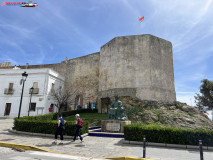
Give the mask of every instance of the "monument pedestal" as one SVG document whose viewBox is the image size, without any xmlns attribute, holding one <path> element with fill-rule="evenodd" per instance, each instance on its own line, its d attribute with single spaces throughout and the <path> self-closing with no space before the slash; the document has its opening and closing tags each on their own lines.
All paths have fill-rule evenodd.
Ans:
<svg viewBox="0 0 213 160">
<path fill-rule="evenodd" d="M 102 120 L 101 123 L 101 131 L 103 132 L 107 132 L 120 133 L 124 133 L 124 125 L 132 124 L 131 123 L 131 121 L 127 121 L 111 120 Z"/>
</svg>

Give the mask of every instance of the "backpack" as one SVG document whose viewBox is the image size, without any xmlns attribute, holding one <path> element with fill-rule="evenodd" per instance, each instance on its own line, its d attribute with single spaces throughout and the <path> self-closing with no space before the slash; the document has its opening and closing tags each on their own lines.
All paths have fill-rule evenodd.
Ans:
<svg viewBox="0 0 213 160">
<path fill-rule="evenodd" d="M 83 127 L 83 123 L 84 123 L 82 119 L 78 119 L 78 124 L 77 125 L 81 127 Z"/>
</svg>

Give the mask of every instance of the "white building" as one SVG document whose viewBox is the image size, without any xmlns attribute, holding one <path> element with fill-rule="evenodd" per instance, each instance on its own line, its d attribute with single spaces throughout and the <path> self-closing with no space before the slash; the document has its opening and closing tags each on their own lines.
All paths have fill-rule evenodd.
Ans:
<svg viewBox="0 0 213 160">
<path fill-rule="evenodd" d="M 22 89 L 23 81 L 21 85 L 22 73 L 26 72 L 28 75 L 25 82 L 24 87 L 22 102 L 20 116 L 27 116 L 29 110 L 29 115 L 33 115 L 44 114 L 49 113 L 49 107 L 53 105 L 53 109 L 55 112 L 57 108 L 55 106 L 56 102 L 51 93 L 60 88 L 63 89 L 64 85 L 64 77 L 60 75 L 56 72 L 50 69 L 20 69 L 16 67 L 13 69 L 0 69 L 0 117 L 7 117 L 11 118 L 18 117 L 19 108 L 20 104 Z M 30 87 L 33 87 L 32 98 L 31 96 Z M 31 98 L 31 104 L 29 103 Z"/>
</svg>

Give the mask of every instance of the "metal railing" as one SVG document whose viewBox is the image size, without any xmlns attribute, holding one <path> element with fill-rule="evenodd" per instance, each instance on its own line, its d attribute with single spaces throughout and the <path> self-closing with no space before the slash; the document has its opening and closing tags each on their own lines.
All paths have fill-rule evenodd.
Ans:
<svg viewBox="0 0 213 160">
<path fill-rule="evenodd" d="M 32 94 L 38 94 L 39 92 L 39 88 L 34 88 L 32 92 Z M 29 94 L 31 94 L 31 89 L 29 89 Z"/>
<path fill-rule="evenodd" d="M 6 88 L 5 87 L 4 94 L 9 94 L 7 95 L 12 94 L 14 93 L 14 89 Z"/>
<path fill-rule="evenodd" d="M 202 140 L 199 140 L 199 146 L 200 156 L 200 160 L 204 160 L 203 149 L 203 147 Z M 146 142 L 146 138 L 144 135 L 143 142 L 143 158 L 146 158 L 146 144 L 147 146 Z"/>
</svg>

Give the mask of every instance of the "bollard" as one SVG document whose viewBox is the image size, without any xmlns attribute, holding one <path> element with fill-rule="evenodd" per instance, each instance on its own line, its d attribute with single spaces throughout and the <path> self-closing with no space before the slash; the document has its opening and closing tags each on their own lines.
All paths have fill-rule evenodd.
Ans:
<svg viewBox="0 0 213 160">
<path fill-rule="evenodd" d="M 144 136 L 143 143 L 143 158 L 147 157 L 146 156 L 146 138 Z"/>
<path fill-rule="evenodd" d="M 202 140 L 199 140 L 199 144 L 200 154 L 200 160 L 204 160 L 203 157 L 203 151 L 202 144 Z"/>
</svg>

